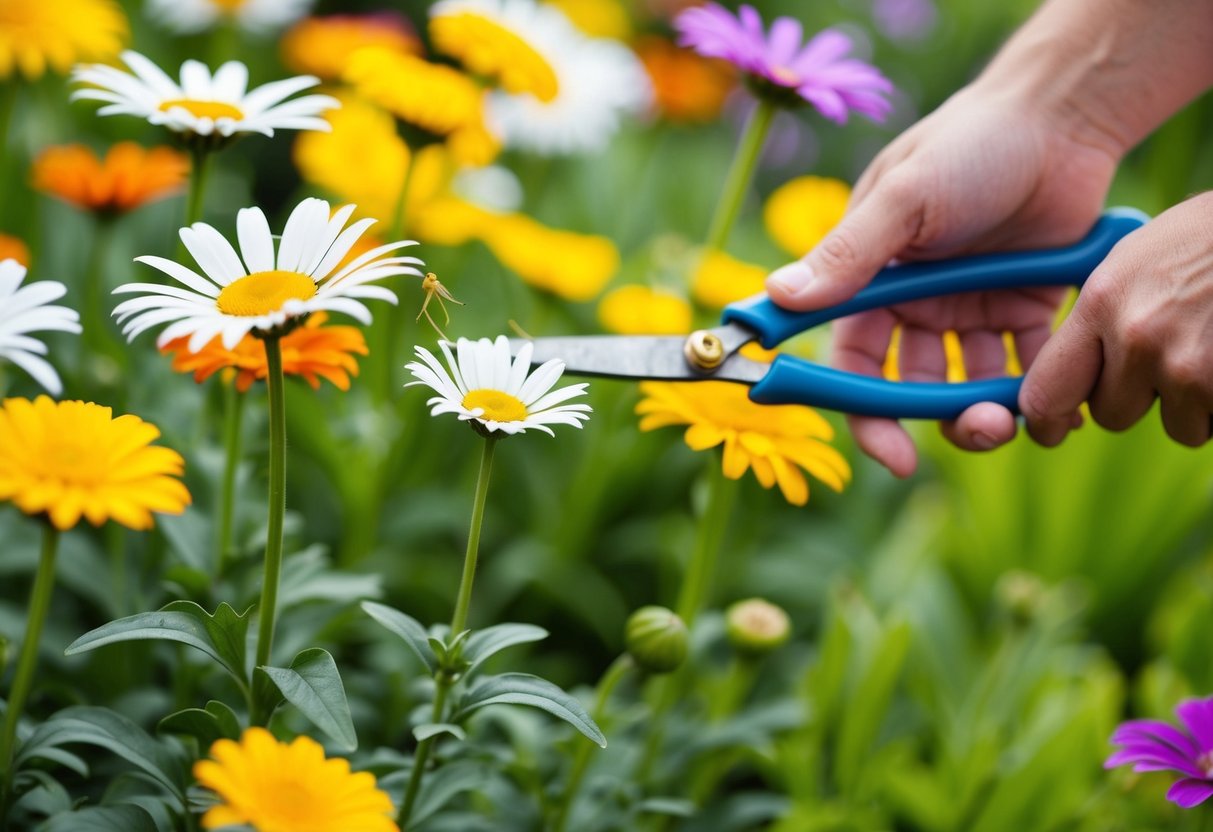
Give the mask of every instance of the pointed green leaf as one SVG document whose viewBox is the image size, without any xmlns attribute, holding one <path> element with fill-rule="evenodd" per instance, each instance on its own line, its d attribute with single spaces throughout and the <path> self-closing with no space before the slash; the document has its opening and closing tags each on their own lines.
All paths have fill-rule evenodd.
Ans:
<svg viewBox="0 0 1213 832">
<path fill-rule="evenodd" d="M 293 705 L 318 728 L 335 741 L 343 750 L 352 751 L 357 748 L 357 740 L 343 684 L 335 661 L 327 651 L 319 648 L 312 648 L 298 653 L 289 668 L 259 667 L 274 684 L 285 699 Z"/>
<path fill-rule="evenodd" d="M 528 624 L 510 623 L 503 623 L 474 632 L 468 639 L 462 653 L 462 658 L 469 663 L 468 673 L 472 671 L 494 654 L 515 645 L 540 641 L 548 636 L 548 632 L 540 627 Z"/>
<path fill-rule="evenodd" d="M 414 737 L 420 742 L 430 738 L 444 734 L 450 735 L 461 741 L 466 740 L 466 733 L 460 726 L 447 723 L 428 723 L 416 726 L 413 730 Z"/>
<path fill-rule="evenodd" d="M 606 738 L 579 701 L 552 683 L 530 674 L 508 673 L 486 678 L 465 694 L 452 721 L 461 722 L 474 711 L 490 705 L 501 704 L 525 705 L 543 710 L 567 722 L 592 741 L 605 748 L 607 744 Z"/>
<path fill-rule="evenodd" d="M 694 815 L 696 810 L 696 804 L 690 800 L 670 797 L 653 797 L 642 801 L 636 806 L 636 810 L 641 813 L 653 814 L 674 817 L 690 817 Z"/>
<path fill-rule="evenodd" d="M 429 642 L 430 638 L 425 628 L 415 619 L 406 614 L 380 603 L 368 601 L 361 604 L 361 608 L 371 617 L 387 629 L 403 639 L 432 675 L 437 672 L 438 660 Z"/>
<path fill-rule="evenodd" d="M 76 639 L 65 651 L 65 655 L 71 656 L 117 642 L 141 640 L 168 640 L 185 644 L 200 650 L 218 662 L 243 686 L 248 685 L 245 673 L 245 659 L 248 615 L 239 615 L 226 603 L 221 604 L 213 617 L 194 602 L 176 601 L 159 611 L 132 615 L 105 624 Z"/>
<path fill-rule="evenodd" d="M 229 706 L 222 702 L 215 700 L 209 700 L 204 709 L 214 717 L 224 737 L 230 739 L 239 739 L 243 730 L 238 716 Z"/>
<path fill-rule="evenodd" d="M 157 732 L 163 734 L 172 734 L 192 737 L 197 740 L 201 752 L 205 754 L 215 741 L 224 737 L 223 729 L 214 715 L 206 710 L 200 709 L 183 709 L 163 718 L 157 725 Z"/>
<path fill-rule="evenodd" d="M 428 818 L 443 808 L 451 799 L 464 792 L 481 790 L 492 775 L 491 769 L 483 763 L 470 760 L 459 760 L 447 764 L 430 773 L 422 780 L 422 785 L 417 803 L 411 816 L 410 827 L 419 826 Z"/>
<path fill-rule="evenodd" d="M 158 832 L 157 827 L 152 817 L 142 808 L 132 805 L 121 805 L 108 807 L 92 807 L 73 812 L 56 815 L 39 828 L 44 832 Z"/>
</svg>

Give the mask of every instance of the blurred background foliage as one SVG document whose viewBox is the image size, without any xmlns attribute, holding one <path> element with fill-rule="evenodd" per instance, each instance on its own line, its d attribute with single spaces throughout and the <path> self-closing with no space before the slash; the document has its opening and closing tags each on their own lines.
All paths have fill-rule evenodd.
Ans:
<svg viewBox="0 0 1213 832">
<path fill-rule="evenodd" d="M 1175 829 L 1178 818 L 1161 799 L 1164 780 L 1101 771 L 1111 727 L 1128 712 L 1165 718 L 1182 696 L 1213 693 L 1208 633 L 1213 631 L 1213 454 L 1172 444 L 1154 416 L 1122 435 L 1087 426 L 1054 451 L 1021 440 L 991 455 L 960 454 L 922 424 L 926 465 L 901 483 L 839 441 L 856 468 L 853 484 L 840 496 L 818 487 L 806 508 L 793 508 L 746 477 L 725 546 L 713 608 L 756 594 L 787 608 L 796 628 L 792 643 L 763 661 L 742 712 L 706 729 L 710 701 L 724 671 L 719 617 L 706 616 L 696 635 L 691 672 L 703 682 L 675 716 L 654 782 L 673 788 L 686 773 L 706 771 L 711 809 L 677 823 L 688 832 L 911 829 L 935 832 Z M 445 619 L 457 580 L 476 455 L 465 425 L 429 418 L 398 366 L 377 380 L 369 363 L 349 394 L 288 383 L 290 512 L 282 651 L 321 642 L 339 655 L 364 749 L 405 745 L 418 668 L 356 609 L 356 599 L 376 596 L 424 621 Z M 504 442 L 490 495 L 473 624 L 510 620 L 541 624 L 553 634 L 522 661 L 528 669 L 585 692 L 619 651 L 626 614 L 643 603 L 673 603 L 714 457 L 688 451 L 676 430 L 638 433 L 631 385 L 596 381 L 591 388 L 595 416 L 582 434 Z M 168 671 L 165 646 L 129 645 L 66 660 L 60 647 L 104 620 L 182 597 L 245 608 L 254 601 L 265 462 L 261 408 L 250 408 L 238 527 L 244 559 L 232 575 L 213 575 L 208 536 L 222 449 L 217 420 L 219 389 L 173 373 L 146 338 L 102 355 L 83 355 L 72 338 L 51 339 L 70 392 L 149 418 L 185 456 L 196 509 L 135 540 L 111 529 L 66 538 L 36 712 L 73 704 L 109 704 L 146 726 L 221 682 Z M 651 281 L 662 260 L 701 241 L 739 130 L 739 100 L 716 123 L 691 128 L 652 120 L 629 126 L 600 157 L 563 159 L 505 156 L 525 188 L 525 212 L 559 227 L 607 235 L 624 257 L 613 285 Z M 880 146 L 971 78 L 1035 3 L 939 0 L 933 26 L 916 38 L 889 38 L 874 24 L 870 0 L 768 1 L 762 12 L 797 15 L 809 30 L 841 24 L 898 86 L 896 116 L 885 126 L 857 120 L 840 129 L 803 113 L 780 124 L 729 249 L 771 269 L 784 259 L 763 231 L 758 200 L 786 180 L 809 172 L 853 181 Z M 30 191 L 25 169 L 38 148 L 81 140 L 99 148 L 126 137 L 154 144 L 162 137 L 134 119 L 97 119 L 92 107 L 67 105 L 64 80 L 50 75 L 20 92 L 0 206 L 0 230 L 24 238 L 35 252 L 33 275 L 82 288 L 95 233 L 109 237 L 99 274 L 109 287 L 135 279 L 134 254 L 171 254 L 182 200 L 162 202 L 99 231 L 73 209 Z M 477 242 L 455 248 L 424 247 L 424 259 L 461 300 L 448 335 L 495 335 L 512 319 L 533 334 L 598 331 L 594 304 L 558 302 L 523 285 Z M 1175 117 L 1125 159 L 1109 201 L 1156 212 L 1213 183 L 1213 102 L 1205 97 Z M 206 218 L 227 232 L 237 207 L 257 203 L 279 218 L 307 190 L 292 167 L 290 135 L 240 143 L 222 156 L 207 202 Z M 622 771 L 645 741 L 641 691 L 632 686 L 605 727 L 613 745 L 593 767 L 574 829 L 630 828 Z M 134 45 L 165 66 L 189 56 L 244 59 L 257 83 L 284 75 L 272 38 L 215 46 L 203 36 L 170 38 L 129 3 Z M 17 642 L 37 546 L 29 525 L 8 507 L 0 512 L 0 635 Z M 564 732 L 528 717 L 484 728 L 515 759 L 537 759 L 540 773 Z M 481 804 L 464 796 L 426 829 L 527 828 L 536 819 L 504 810 L 486 827 Z M 499 808 L 526 783 L 506 774 L 477 783 Z M 432 345 L 435 334 L 406 315 L 402 342 Z M 317 13 L 383 8 L 385 2 L 318 2 Z M 401 282 L 404 309 L 420 307 L 419 287 Z M 8 394 L 32 394 L 28 381 L 10 375 Z M 428 3 L 398 6 L 420 22 Z M 646 18 L 636 28 L 663 31 L 660 19 Z"/>
</svg>

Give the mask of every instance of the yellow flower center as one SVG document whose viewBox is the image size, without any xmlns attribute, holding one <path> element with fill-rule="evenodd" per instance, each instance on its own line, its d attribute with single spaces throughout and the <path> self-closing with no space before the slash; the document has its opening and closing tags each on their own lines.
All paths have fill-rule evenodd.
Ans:
<svg viewBox="0 0 1213 832">
<path fill-rule="evenodd" d="M 312 278 L 297 272 L 275 270 L 254 273 L 237 279 L 223 289 L 216 301 L 218 309 L 225 314 L 237 316 L 261 316 L 280 310 L 288 300 L 306 300 L 315 295 L 318 287 Z"/>
<path fill-rule="evenodd" d="M 236 12 L 246 4 L 247 0 L 209 0 L 213 5 L 218 7 L 224 12 L 230 14 Z"/>
<path fill-rule="evenodd" d="M 462 406 L 470 410 L 480 409 L 484 412 L 479 418 L 490 421 L 505 422 L 523 421 L 528 415 L 527 408 L 519 399 L 512 395 L 503 391 L 492 389 L 479 389 L 468 392 L 462 402 Z"/>
<path fill-rule="evenodd" d="M 162 102 L 157 109 L 163 112 L 168 112 L 175 107 L 182 107 L 197 118 L 209 118 L 213 120 L 226 117 L 236 120 L 241 120 L 245 116 L 240 109 L 229 103 L 213 101 L 205 101 L 190 99 L 175 99 Z"/>
<path fill-rule="evenodd" d="M 797 86 L 801 84 L 802 80 L 801 76 L 793 70 L 787 67 L 781 66 L 777 66 L 771 70 L 771 74 L 774 79 L 780 83 L 787 86 Z"/>
</svg>

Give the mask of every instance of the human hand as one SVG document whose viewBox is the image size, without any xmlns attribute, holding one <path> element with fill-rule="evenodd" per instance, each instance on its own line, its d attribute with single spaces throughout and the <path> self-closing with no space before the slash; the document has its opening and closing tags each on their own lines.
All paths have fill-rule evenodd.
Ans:
<svg viewBox="0 0 1213 832">
<path fill-rule="evenodd" d="M 872 163 L 856 185 L 846 218 L 803 260 L 777 270 L 768 278 L 767 289 L 774 302 L 793 310 L 820 309 L 851 297 L 891 260 L 926 260 L 979 252 L 1058 246 L 1076 241 L 1088 231 L 1100 213 L 1118 156 L 1112 148 L 1077 138 L 1044 109 L 975 86 L 963 90 L 888 146 Z M 1051 288 L 976 293 L 919 301 L 868 312 L 837 322 L 834 331 L 834 363 L 843 370 L 880 376 L 894 328 L 901 326 L 900 375 L 906 381 L 943 381 L 947 372 L 942 335 L 949 329 L 959 333 L 968 378 L 977 379 L 1003 375 L 1007 364 L 1002 334 L 1011 331 L 1021 364 L 1030 366 L 1047 339 L 1064 290 Z M 859 447 L 899 476 L 909 476 L 917 465 L 916 449 L 908 433 L 896 421 L 852 416 L 849 421 Z M 1012 412 L 992 403 L 981 403 L 941 427 L 951 442 L 970 450 L 988 450 L 1009 441 L 1017 431 Z"/>
<path fill-rule="evenodd" d="M 1019 402 L 1031 436 L 1046 447 L 1060 443 L 1071 429 L 1080 403 L 1089 402 L 1092 419 L 1109 430 L 1123 430 L 1138 422 L 1159 397 L 1164 427 L 1173 440 L 1196 448 L 1210 439 L 1213 404 L 1213 225 L 1213 193 L 1205 193 L 1177 205 L 1122 240 L 1088 280 L 1068 318 L 1040 352 L 1021 389 Z"/>
</svg>

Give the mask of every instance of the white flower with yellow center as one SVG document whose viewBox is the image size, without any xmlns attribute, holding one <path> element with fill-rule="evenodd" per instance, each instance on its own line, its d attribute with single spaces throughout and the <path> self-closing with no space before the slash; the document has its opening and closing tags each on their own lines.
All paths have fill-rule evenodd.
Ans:
<svg viewBox="0 0 1213 832">
<path fill-rule="evenodd" d="M 55 281 L 40 281 L 21 286 L 28 270 L 14 259 L 0 260 L 0 357 L 22 368 L 49 392 L 55 395 L 62 393 L 62 384 L 54 368 L 42 356 L 47 355 L 47 346 L 27 333 L 42 331 L 61 331 L 78 334 L 82 331 L 78 315 L 73 309 L 49 303 L 65 295 L 66 289 L 62 283 Z"/>
<path fill-rule="evenodd" d="M 550 156 L 583 154 L 603 151 L 618 131 L 624 118 L 644 110 L 651 98 L 651 84 L 642 63 L 630 49 L 616 40 L 586 37 L 557 7 L 525 1 L 534 8 L 526 40 L 556 73 L 556 94 L 546 99 L 527 94 L 511 94 L 508 90 L 495 92 L 488 99 L 487 122 L 507 147 Z M 485 5 L 493 0 L 447 0 L 465 5 Z"/>
<path fill-rule="evenodd" d="M 515 359 L 511 359 L 509 341 L 504 335 L 495 340 L 459 338 L 453 354 L 449 342 L 439 342 L 448 367 L 422 346 L 415 347 L 418 360 L 405 366 L 416 379 L 405 386 L 426 385 L 438 394 L 426 401 L 433 416 L 452 412 L 462 421 L 473 421 L 489 433 L 518 434 L 532 428 L 554 435 L 549 425 L 561 424 L 579 428 L 589 417 L 590 405 L 564 403 L 585 393 L 588 384 L 582 383 L 552 390 L 564 371 L 564 363 L 553 358 L 528 375 L 532 353 L 531 344 L 524 345 Z"/>
<path fill-rule="evenodd" d="M 142 256 L 135 259 L 165 273 L 182 286 L 147 283 L 126 284 L 113 291 L 141 296 L 120 303 L 113 312 L 130 340 L 151 327 L 169 323 L 156 342 L 160 346 L 189 335 L 188 349 L 195 353 L 217 335 L 230 350 L 249 332 L 268 333 L 319 310 L 346 314 L 368 325 L 372 319 L 363 301 L 371 298 L 396 303 L 395 293 L 371 282 L 396 275 L 420 276 L 421 259 L 388 254 L 417 244 L 413 241 L 394 242 L 372 249 L 342 265 L 355 243 L 375 220 L 365 219 L 345 227 L 356 206 L 348 205 L 333 213 L 327 201 L 309 197 L 299 204 L 288 218 L 277 249 L 264 213 L 258 208 L 241 209 L 236 219 L 240 253 L 214 228 L 201 222 L 180 230 L 180 238 L 204 274 L 162 257 Z"/>
<path fill-rule="evenodd" d="M 237 60 L 224 63 L 212 74 L 206 65 L 194 60 L 186 60 L 180 70 L 180 84 L 174 81 L 145 56 L 129 50 L 122 53 L 122 59 L 132 72 L 100 64 L 77 66 L 72 75 L 74 81 L 88 86 L 74 92 L 71 98 L 107 102 L 98 110 L 98 115 L 132 115 L 180 133 L 224 137 L 251 132 L 272 136 L 275 129 L 328 130 L 332 128 L 320 114 L 340 106 L 338 100 L 326 95 L 309 95 L 287 101 L 290 96 L 320 83 L 315 76 L 298 76 L 270 83 L 248 90 L 248 67 Z"/>
<path fill-rule="evenodd" d="M 193 33 L 208 30 L 227 20 L 232 20 L 239 28 L 254 32 L 265 32 L 281 28 L 303 16 L 313 4 L 313 0 L 148 0 L 146 8 L 149 15 L 159 23 L 179 33 Z"/>
</svg>

